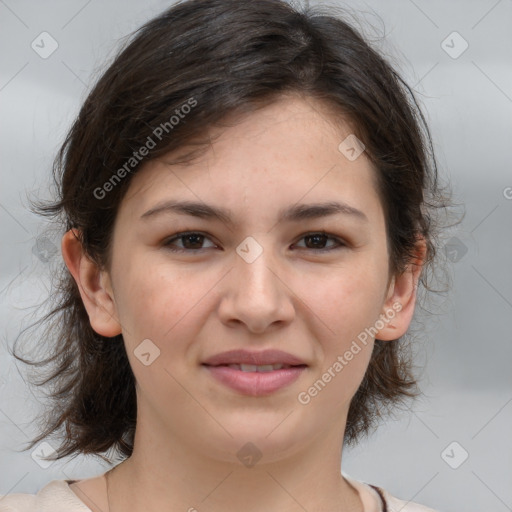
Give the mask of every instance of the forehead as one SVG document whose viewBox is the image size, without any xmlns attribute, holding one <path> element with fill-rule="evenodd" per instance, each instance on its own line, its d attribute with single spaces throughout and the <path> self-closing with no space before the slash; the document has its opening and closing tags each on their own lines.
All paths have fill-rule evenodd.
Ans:
<svg viewBox="0 0 512 512">
<path fill-rule="evenodd" d="M 379 206 L 374 169 L 364 152 L 355 159 L 349 159 L 339 146 L 349 137 L 353 137 L 350 125 L 337 115 L 325 104 L 316 100 L 290 96 L 237 119 L 229 118 L 221 126 L 210 129 L 211 143 L 199 157 L 187 164 L 172 164 L 172 160 L 179 160 L 180 153 L 186 153 L 187 147 L 143 164 L 134 177 L 121 207 L 139 215 L 163 200 L 180 198 L 198 202 L 217 203 L 226 207 L 233 206 L 233 211 L 239 210 L 240 204 L 254 211 L 254 206 L 258 206 L 262 214 L 278 203 L 295 203 L 302 199 L 311 201 L 342 200 L 359 209 L 371 209 Z"/>
</svg>

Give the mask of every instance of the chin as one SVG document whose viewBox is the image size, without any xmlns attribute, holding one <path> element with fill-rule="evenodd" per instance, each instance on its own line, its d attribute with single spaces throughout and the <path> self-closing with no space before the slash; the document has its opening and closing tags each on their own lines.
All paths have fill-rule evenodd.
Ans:
<svg viewBox="0 0 512 512">
<path fill-rule="evenodd" d="M 220 428 L 215 431 L 203 432 L 203 441 L 206 445 L 204 449 L 209 451 L 212 458 L 230 463 L 243 464 L 250 468 L 256 464 L 265 464 L 274 463 L 292 456 L 301 450 L 311 439 L 311 434 L 303 429 L 298 429 L 289 418 L 284 420 L 289 412 L 282 414 L 272 414 L 272 420 L 262 421 L 259 414 L 257 420 L 251 421 L 250 415 L 246 414 L 244 422 L 235 421 L 231 424 L 220 422 L 232 437 L 230 437 L 224 429 Z"/>
</svg>

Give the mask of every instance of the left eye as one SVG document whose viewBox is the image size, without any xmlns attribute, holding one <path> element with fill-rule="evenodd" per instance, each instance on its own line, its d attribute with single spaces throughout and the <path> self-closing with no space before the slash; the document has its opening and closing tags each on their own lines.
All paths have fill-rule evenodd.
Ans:
<svg viewBox="0 0 512 512">
<path fill-rule="evenodd" d="M 173 252 L 196 252 L 203 249 L 202 245 L 205 239 L 210 240 L 207 236 L 197 232 L 189 232 L 185 233 L 179 233 L 166 240 L 163 245 Z M 323 232 L 305 234 L 300 240 L 306 240 L 306 249 L 317 251 L 325 252 L 347 246 L 344 242 L 338 238 L 327 234 Z M 329 240 L 334 241 L 336 245 L 327 248 L 323 247 L 327 242 Z M 174 241 L 182 241 L 183 247 L 178 247 L 174 246 Z M 217 247 L 214 243 L 212 247 Z"/>
<path fill-rule="evenodd" d="M 308 249 L 316 251 L 320 251 L 324 252 L 347 246 L 344 242 L 338 238 L 327 234 L 323 232 L 319 232 L 317 233 L 311 233 L 303 236 L 301 240 L 310 240 L 313 247 L 305 247 Z M 320 247 L 316 247 L 313 245 L 324 245 L 328 240 L 333 240 L 336 245 L 326 248 Z"/>
</svg>

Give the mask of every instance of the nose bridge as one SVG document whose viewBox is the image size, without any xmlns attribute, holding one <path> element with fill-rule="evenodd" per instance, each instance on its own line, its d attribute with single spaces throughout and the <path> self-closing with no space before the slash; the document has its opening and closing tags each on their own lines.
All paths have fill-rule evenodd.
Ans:
<svg viewBox="0 0 512 512">
<path fill-rule="evenodd" d="M 236 279 L 239 280 L 237 291 L 240 285 L 243 291 L 244 283 L 253 296 L 256 300 L 260 295 L 272 295 L 275 290 L 277 283 L 274 282 L 277 278 L 275 274 L 271 269 L 276 266 L 272 249 L 268 244 L 269 237 L 263 241 L 263 236 L 259 236 L 259 242 L 255 237 L 249 236 L 242 241 L 236 249 L 237 256 L 235 266 Z"/>
</svg>

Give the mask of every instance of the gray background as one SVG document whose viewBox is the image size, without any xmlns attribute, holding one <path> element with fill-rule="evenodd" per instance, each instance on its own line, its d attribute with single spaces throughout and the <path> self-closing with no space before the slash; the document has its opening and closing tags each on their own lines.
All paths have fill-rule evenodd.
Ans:
<svg viewBox="0 0 512 512">
<path fill-rule="evenodd" d="M 385 26 L 385 40 L 376 42 L 418 92 L 431 127 L 441 170 L 451 180 L 455 200 L 465 205 L 466 216 L 462 224 L 448 232 L 447 240 L 453 237 L 445 253 L 454 285 L 450 296 L 438 298 L 429 306 L 433 313 L 417 342 L 418 362 L 425 365 L 421 383 L 425 396 L 408 412 L 398 414 L 367 441 L 344 453 L 343 470 L 351 476 L 386 488 L 394 495 L 446 511 L 512 510 L 512 366 L 510 323 L 512 316 L 512 230 L 511 117 L 512 109 L 512 0 L 454 1 L 399 0 L 385 1 L 350 2 L 367 34 L 374 39 Z M 0 493 L 35 492 L 52 479 L 90 477 L 106 470 L 107 465 L 87 456 L 61 461 L 44 468 L 21 447 L 38 432 L 31 421 L 41 406 L 41 393 L 27 387 L 16 365 L 5 349 L 14 339 L 48 289 L 48 275 L 60 258 L 59 236 L 43 235 L 44 224 L 27 210 L 27 194 L 47 195 L 51 162 L 92 81 L 118 45 L 116 41 L 171 4 L 163 1 L 56 1 L 0 0 L 0 39 L 2 51 L 0 82 L 2 181 L 0 196 L 1 263 L 0 296 L 1 341 L 0 352 Z M 58 42 L 58 49 L 44 60 L 30 46 L 44 30 Z"/>
</svg>

